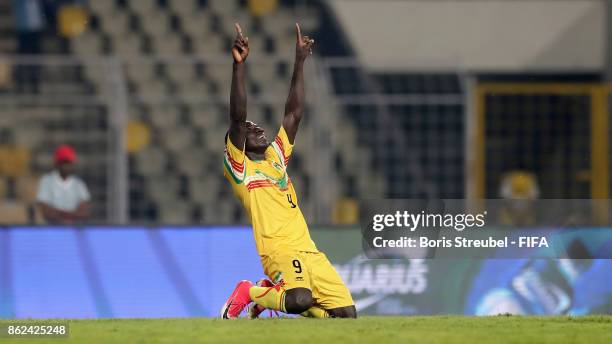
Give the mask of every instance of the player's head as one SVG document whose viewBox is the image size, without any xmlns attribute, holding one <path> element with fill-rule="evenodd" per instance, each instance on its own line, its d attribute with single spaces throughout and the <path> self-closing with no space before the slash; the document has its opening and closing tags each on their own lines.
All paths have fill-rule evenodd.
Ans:
<svg viewBox="0 0 612 344">
<path fill-rule="evenodd" d="M 62 177 L 66 177 L 74 173 L 74 165 L 76 161 L 77 156 L 75 150 L 71 146 L 67 145 L 61 145 L 55 150 L 54 157 L 55 166 L 58 171 Z"/>
<path fill-rule="evenodd" d="M 246 121 L 246 141 L 245 148 L 247 152 L 261 153 L 265 151 L 269 144 L 263 128 L 262 128 L 255 123 L 250 121 Z"/>
</svg>

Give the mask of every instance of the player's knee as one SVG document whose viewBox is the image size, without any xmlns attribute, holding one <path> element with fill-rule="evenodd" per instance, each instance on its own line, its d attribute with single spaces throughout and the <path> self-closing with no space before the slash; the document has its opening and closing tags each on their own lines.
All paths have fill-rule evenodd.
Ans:
<svg viewBox="0 0 612 344">
<path fill-rule="evenodd" d="M 309 309 L 313 304 L 312 292 L 308 289 L 304 288 L 295 288 L 286 291 L 285 298 L 285 309 L 287 313 L 294 314 L 299 314 Z"/>
<path fill-rule="evenodd" d="M 351 306 L 343 307 L 332 309 L 331 309 L 327 311 L 330 316 L 330 317 L 339 318 L 357 318 L 357 314 L 356 309 L 354 305 Z"/>
</svg>

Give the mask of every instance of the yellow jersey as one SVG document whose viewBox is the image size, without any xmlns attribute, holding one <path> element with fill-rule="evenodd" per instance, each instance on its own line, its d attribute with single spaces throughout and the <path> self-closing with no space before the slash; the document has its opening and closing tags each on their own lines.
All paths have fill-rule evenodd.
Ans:
<svg viewBox="0 0 612 344">
<path fill-rule="evenodd" d="M 286 171 L 287 166 L 293 147 L 282 125 L 277 136 L 265 151 L 265 160 L 257 161 L 249 159 L 246 155 L 244 146 L 240 149 L 236 147 L 226 134 L 226 141 L 224 159 L 224 174 L 229 181 L 235 194 L 243 205 L 251 222 L 257 250 L 260 256 L 269 256 L 282 252 L 294 251 L 319 252 L 310 236 L 306 222 L 300 209 L 294 186 Z"/>
</svg>

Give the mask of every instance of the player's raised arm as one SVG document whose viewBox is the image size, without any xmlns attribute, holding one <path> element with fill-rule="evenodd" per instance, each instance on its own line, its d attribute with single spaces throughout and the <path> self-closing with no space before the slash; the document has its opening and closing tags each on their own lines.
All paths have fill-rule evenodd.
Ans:
<svg viewBox="0 0 612 344">
<path fill-rule="evenodd" d="M 298 127 L 304 111 L 305 99 L 303 68 L 304 62 L 308 56 L 312 54 L 312 48 L 315 41 L 307 36 L 302 36 L 299 24 L 296 23 L 296 50 L 294 66 L 290 89 L 287 101 L 285 107 L 285 113 L 283 121 L 283 126 L 292 145 L 294 142 Z"/>
<path fill-rule="evenodd" d="M 245 143 L 246 133 L 245 122 L 247 114 L 246 108 L 247 98 L 245 83 L 245 62 L 249 52 L 248 38 L 244 37 L 241 29 L 238 23 L 235 24 L 236 36 L 232 50 L 232 55 L 234 59 L 230 98 L 230 121 L 229 136 L 232 143 L 237 147 L 243 147 Z"/>
</svg>

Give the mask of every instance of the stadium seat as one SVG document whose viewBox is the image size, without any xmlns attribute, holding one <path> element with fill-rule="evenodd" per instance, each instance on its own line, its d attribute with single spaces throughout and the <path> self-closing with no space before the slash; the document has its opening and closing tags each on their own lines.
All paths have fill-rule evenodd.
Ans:
<svg viewBox="0 0 612 344">
<path fill-rule="evenodd" d="M 147 82 L 140 82 L 137 87 L 137 92 L 138 96 L 148 100 L 162 100 L 169 95 L 169 87 L 168 83 L 160 79 L 154 79 Z"/>
<path fill-rule="evenodd" d="M 183 39 L 179 34 L 169 32 L 158 36 L 154 36 L 153 43 L 153 51 L 162 56 L 175 56 L 179 55 L 184 52 L 184 43 Z"/>
<path fill-rule="evenodd" d="M 209 83 L 201 80 L 193 80 L 189 81 L 185 81 L 178 83 L 178 93 L 180 97 L 187 100 L 187 102 L 198 100 L 205 98 L 210 96 L 211 92 L 211 87 Z"/>
<path fill-rule="evenodd" d="M 0 199 L 7 199 L 8 197 L 8 179 L 3 177 L 0 177 Z"/>
<path fill-rule="evenodd" d="M 169 63 L 165 65 L 165 74 L 172 80 L 178 83 L 187 82 L 192 81 L 196 76 L 196 69 L 194 65 L 191 61 L 183 63 L 179 62 L 173 63 Z"/>
<path fill-rule="evenodd" d="M 253 17 L 245 13 L 241 12 L 225 13 L 222 12 L 218 13 L 219 25 L 222 33 L 229 37 L 235 37 L 235 23 L 239 23 L 243 32 L 248 33 L 249 43 L 251 43 L 251 40 L 259 37 L 255 29 Z M 256 45 L 250 45 L 251 48 L 256 48 Z"/>
<path fill-rule="evenodd" d="M 219 108 L 213 104 L 194 104 L 190 106 L 190 123 L 199 128 L 204 129 L 210 129 L 214 128 L 219 124 L 225 124 L 225 121 L 227 114 L 221 114 Z"/>
<path fill-rule="evenodd" d="M 204 57 L 211 56 L 216 56 L 225 48 L 226 50 L 229 44 L 225 38 L 217 35 L 211 35 L 202 38 L 205 38 L 192 41 L 192 45 L 193 53 Z"/>
<path fill-rule="evenodd" d="M 89 31 L 84 33 L 77 36 L 71 40 L 71 45 L 72 51 L 78 55 L 92 55 L 99 54 L 103 52 L 103 44 L 102 39 L 99 34 Z"/>
<path fill-rule="evenodd" d="M 169 6 L 176 13 L 182 18 L 197 11 L 200 7 L 196 6 L 198 0 L 168 0 Z"/>
<path fill-rule="evenodd" d="M 11 177 L 18 177 L 28 175 L 30 171 L 30 152 L 27 148 L 18 146 L 0 146 L 0 172 L 6 176 Z"/>
<path fill-rule="evenodd" d="M 271 12 L 261 16 L 261 22 L 263 26 L 264 31 L 268 34 L 274 37 L 286 37 L 292 33 L 295 35 L 295 19 L 291 11 L 283 8 L 279 8 L 278 10 Z"/>
<path fill-rule="evenodd" d="M 115 8 L 115 1 L 89 1 L 88 4 L 90 12 L 91 12 L 96 15 L 100 16 L 109 15 L 112 13 Z"/>
<path fill-rule="evenodd" d="M 164 174 L 167 163 L 168 163 L 166 155 L 162 149 L 150 147 L 140 151 L 135 154 L 135 158 L 136 168 L 139 173 L 150 175 L 159 175 Z"/>
<path fill-rule="evenodd" d="M 262 61 L 262 63 L 258 63 L 257 68 L 252 68 L 248 69 L 249 78 L 259 83 L 265 84 L 272 81 L 276 80 L 279 76 L 277 70 L 278 72 L 278 65 L 273 61 L 267 62 L 269 61 Z"/>
<path fill-rule="evenodd" d="M 5 225 L 15 225 L 24 224 L 28 223 L 28 215 L 27 206 L 20 202 L 6 201 L 0 201 L 0 224 Z"/>
<path fill-rule="evenodd" d="M 157 77 L 155 64 L 152 62 L 148 62 L 143 63 L 142 61 L 134 62 L 128 59 L 124 65 L 124 70 L 128 79 L 133 82 L 138 83 L 146 83 L 156 78 Z"/>
<path fill-rule="evenodd" d="M 17 178 L 15 183 L 16 189 L 17 198 L 26 204 L 31 205 L 35 203 L 37 190 L 38 190 L 39 178 L 35 176 L 26 176 Z"/>
<path fill-rule="evenodd" d="M 180 151 L 177 151 L 175 155 L 176 165 L 178 170 L 181 174 L 190 178 L 193 178 L 205 175 L 206 173 L 206 163 L 207 159 L 205 150 L 195 147 L 189 147 L 191 148 Z"/>
<path fill-rule="evenodd" d="M 10 62 L 8 61 L 4 58 L 0 58 L 0 89 L 2 90 L 6 89 L 10 87 L 12 82 L 12 76 L 11 78 L 12 68 Z"/>
<path fill-rule="evenodd" d="M 265 14 L 270 13 L 278 9 L 279 4 L 279 0 L 250 0 L 247 2 L 250 13 L 255 16 L 260 16 Z"/>
<path fill-rule="evenodd" d="M 232 202 L 216 202 L 216 203 L 205 206 L 204 215 L 202 221 L 206 223 L 232 223 L 235 219 L 234 220 L 235 204 Z"/>
<path fill-rule="evenodd" d="M 154 36 L 162 36 L 169 32 L 170 26 L 170 18 L 167 13 L 167 12 L 160 9 L 154 9 L 145 15 L 141 15 L 139 18 L 141 29 L 147 34 Z"/>
<path fill-rule="evenodd" d="M 359 213 L 358 204 L 356 200 L 351 198 L 343 198 L 335 202 L 332 217 L 332 223 L 342 225 L 349 224 L 353 224 L 358 222 Z"/>
<path fill-rule="evenodd" d="M 163 142 L 164 146 L 169 149 L 170 153 L 176 153 L 193 146 L 195 140 L 194 136 L 194 132 L 191 128 L 180 126 L 175 127 L 167 127 L 162 130 Z"/>
<path fill-rule="evenodd" d="M 196 11 L 185 13 L 180 16 L 180 20 L 181 26 L 184 32 L 190 36 L 192 40 L 200 42 L 207 40 L 216 35 L 216 33 L 211 29 L 213 20 L 211 13 L 200 10 L 196 10 Z"/>
<path fill-rule="evenodd" d="M 159 9 L 157 0 L 138 0 L 134 1 L 128 1 L 129 6 L 133 11 L 141 16 L 147 16 Z"/>
<path fill-rule="evenodd" d="M 204 138 L 204 142 L 206 146 L 211 153 L 218 154 L 220 155 L 224 150 L 224 138 L 227 131 L 228 126 L 227 124 L 220 127 L 220 130 L 211 131 L 207 131 Z M 211 160 L 216 162 L 217 161 L 222 161 L 220 158 L 216 160 L 211 158 Z"/>
<path fill-rule="evenodd" d="M 130 33 L 131 23 L 131 18 L 128 12 L 121 10 L 117 9 L 107 14 L 100 18 L 101 28 L 103 32 L 115 37 L 119 37 L 122 35 Z"/>
<path fill-rule="evenodd" d="M 156 176 L 146 177 L 146 191 L 153 201 L 157 203 L 174 203 L 176 204 L 179 197 L 180 186 L 180 182 L 178 178 L 170 176 L 158 175 Z"/>
<path fill-rule="evenodd" d="M 82 33 L 86 30 L 88 18 L 86 13 L 82 6 L 74 5 L 62 5 L 57 14 L 58 18 L 58 32 L 64 37 L 73 37 Z"/>
<path fill-rule="evenodd" d="M 207 0 L 208 5 L 210 9 L 217 13 L 224 15 L 236 14 L 239 8 L 239 0 Z"/>
<path fill-rule="evenodd" d="M 160 213 L 158 221 L 164 224 L 181 224 L 188 223 L 192 222 L 192 218 L 193 208 L 189 203 L 182 202 L 178 199 L 173 201 L 159 204 Z"/>
<path fill-rule="evenodd" d="M 232 72 L 231 61 L 223 61 L 226 63 L 216 64 L 210 63 L 205 65 L 205 75 L 213 81 L 221 83 L 228 83 L 231 78 Z"/>
<path fill-rule="evenodd" d="M 16 134 L 14 137 L 14 144 L 24 147 L 31 150 L 39 146 L 42 142 L 45 136 L 44 131 L 44 127 L 38 122 L 33 120 L 26 123 L 21 123 L 13 127 Z"/>
<path fill-rule="evenodd" d="M 33 155 L 32 166 L 35 171 L 41 172 L 45 172 L 53 166 L 53 157 L 50 150 L 42 150 Z"/>
<path fill-rule="evenodd" d="M 173 127 L 177 126 L 180 122 L 182 117 L 181 110 L 178 106 L 170 104 L 158 104 L 153 106 L 148 114 L 148 117 L 153 126 L 159 129 Z"/>
<path fill-rule="evenodd" d="M 213 203 L 218 197 L 220 187 L 226 187 L 225 183 L 221 183 L 216 179 L 210 178 L 204 175 L 190 178 L 189 191 L 190 195 L 190 199 L 195 202 L 203 204 L 209 204 Z"/>
<path fill-rule="evenodd" d="M 140 121 L 132 120 L 127 124 L 125 142 L 127 153 L 134 153 L 139 151 L 143 149 L 150 144 L 151 140 L 151 131 L 149 127 L 144 123 Z"/>
<path fill-rule="evenodd" d="M 120 39 L 115 38 L 112 44 L 113 52 L 125 56 L 133 56 L 140 55 L 143 50 L 143 40 L 141 36 L 132 32 L 127 34 L 121 34 L 122 38 Z"/>
</svg>

